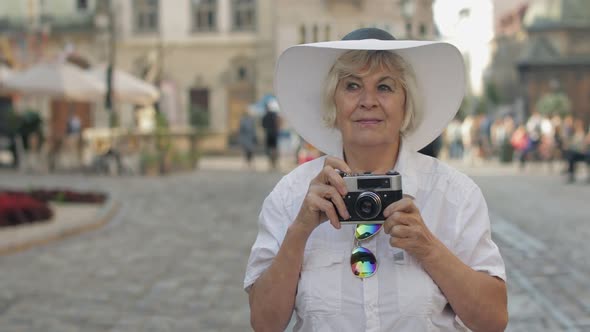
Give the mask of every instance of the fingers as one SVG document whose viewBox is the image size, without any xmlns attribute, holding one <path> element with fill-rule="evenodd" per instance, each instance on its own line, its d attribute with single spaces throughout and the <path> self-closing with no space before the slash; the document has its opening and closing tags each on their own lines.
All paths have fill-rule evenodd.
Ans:
<svg viewBox="0 0 590 332">
<path fill-rule="evenodd" d="M 387 217 L 383 225 L 384 231 L 387 234 L 391 234 L 394 227 L 399 225 L 408 226 L 415 226 L 421 224 L 419 214 L 413 213 L 398 212 L 394 212 L 393 214 Z"/>
<path fill-rule="evenodd" d="M 350 218 L 342 197 L 334 187 L 326 184 L 316 183 L 318 184 L 311 184 L 304 203 L 311 211 L 319 212 L 329 219 L 331 224 L 339 230 L 340 226 L 339 215 L 346 219 Z M 324 219 L 320 215 L 317 215 L 320 219 L 316 221 L 319 225 Z"/>
<path fill-rule="evenodd" d="M 324 167 L 316 177 L 312 180 L 303 206 L 300 212 L 304 219 L 314 223 L 316 226 L 325 220 L 324 217 L 328 218 L 333 226 L 338 229 L 340 228 L 339 215 L 344 219 L 349 219 L 350 217 L 342 197 L 347 194 L 348 190 L 342 177 L 337 171 L 337 169 L 347 172 L 351 172 L 349 166 L 341 159 L 328 156 L 325 160 Z"/>
<path fill-rule="evenodd" d="M 330 166 L 324 166 L 324 168 L 319 175 L 321 183 L 331 185 L 343 196 L 348 192 L 348 190 L 344 181 L 340 175 L 339 175 L 335 169 Z"/>
<path fill-rule="evenodd" d="M 400 248 L 404 249 L 408 247 L 412 244 L 415 244 L 417 239 L 419 238 L 420 231 L 419 227 L 413 225 L 411 226 L 401 224 L 397 224 L 389 228 L 387 234 L 391 235 L 389 241 L 391 246 Z"/>
<path fill-rule="evenodd" d="M 415 205 L 413 201 L 409 196 L 406 196 L 401 199 L 391 204 L 385 208 L 384 213 L 384 218 L 388 218 L 396 212 L 401 212 L 410 214 L 413 213 L 419 213 L 418 209 Z"/>
<path fill-rule="evenodd" d="M 325 166 L 331 166 L 332 168 L 340 170 L 347 173 L 352 173 L 352 171 L 345 161 L 339 158 L 338 158 L 331 156 L 327 156 L 325 160 Z"/>
<path fill-rule="evenodd" d="M 337 171 L 337 169 L 346 172 L 351 172 L 349 167 L 344 160 L 330 156 L 326 158 L 325 162 L 324 167 L 320 173 L 316 177 L 312 182 L 317 183 L 327 184 L 333 186 L 343 197 L 348 191 L 346 185 L 342 177 Z"/>
<path fill-rule="evenodd" d="M 394 225 L 391 229 L 389 234 L 393 237 L 402 238 L 408 238 L 412 237 L 414 233 L 412 228 L 410 226 L 404 225 Z"/>
<path fill-rule="evenodd" d="M 322 199 L 318 204 L 318 206 L 323 213 L 327 216 L 330 221 L 331 225 L 335 227 L 336 229 L 340 229 L 340 221 L 333 204 L 329 201 Z"/>
<path fill-rule="evenodd" d="M 331 209 L 334 210 L 334 206 L 342 218 L 347 219 L 351 218 L 349 214 L 343 199 L 340 193 L 333 186 L 324 184 L 315 184 L 310 187 L 310 191 L 315 193 L 324 200 L 328 200 L 331 204 Z"/>
<path fill-rule="evenodd" d="M 417 238 L 417 232 L 415 227 L 401 224 L 397 224 L 390 228 L 388 234 L 391 236 L 389 240 L 391 246 L 401 248 L 406 248 L 410 244 Z"/>
</svg>

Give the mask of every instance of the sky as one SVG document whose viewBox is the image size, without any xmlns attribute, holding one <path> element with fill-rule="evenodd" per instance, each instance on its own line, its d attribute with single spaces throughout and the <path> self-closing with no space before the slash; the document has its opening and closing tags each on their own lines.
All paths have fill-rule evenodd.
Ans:
<svg viewBox="0 0 590 332">
<path fill-rule="evenodd" d="M 434 19 L 442 36 L 446 36 L 450 34 L 453 27 L 456 22 L 456 14 L 464 5 L 467 0 L 435 0 L 433 5 Z"/>
<path fill-rule="evenodd" d="M 472 34 L 485 34 L 490 37 L 489 35 L 493 30 L 493 9 L 491 0 L 435 0 L 433 7 L 435 21 L 442 36 L 452 36 L 460 32 L 456 31 L 458 23 L 458 13 L 463 8 L 470 8 L 473 16 L 469 23 Z"/>
<path fill-rule="evenodd" d="M 469 61 L 468 68 L 468 94 L 482 95 L 483 90 L 483 84 L 482 79 L 485 69 L 489 65 L 491 54 L 490 43 L 493 37 L 493 11 L 492 0 L 435 0 L 433 6 L 434 18 L 443 40 L 453 44 L 458 47 Z M 469 8 L 470 15 L 467 17 L 459 18 L 459 11 L 464 8 Z"/>
</svg>

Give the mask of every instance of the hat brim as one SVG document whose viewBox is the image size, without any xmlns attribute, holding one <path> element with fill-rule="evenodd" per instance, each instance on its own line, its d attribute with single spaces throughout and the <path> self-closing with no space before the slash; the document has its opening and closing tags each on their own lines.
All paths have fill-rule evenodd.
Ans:
<svg viewBox="0 0 590 332">
<path fill-rule="evenodd" d="M 288 48 L 279 57 L 275 74 L 275 90 L 281 113 L 302 138 L 326 154 L 340 156 L 342 152 L 342 138 L 339 130 L 326 127 L 322 119 L 322 90 L 328 73 L 339 56 L 349 50 L 391 50 L 403 57 L 412 67 L 416 77 L 418 92 L 422 107 L 421 118 L 411 131 L 404 133 L 403 143 L 412 149 L 418 151 L 439 136 L 458 111 L 465 92 L 465 70 L 462 56 L 458 49 L 452 45 L 444 42 L 370 39 L 326 42 L 299 45 Z"/>
</svg>

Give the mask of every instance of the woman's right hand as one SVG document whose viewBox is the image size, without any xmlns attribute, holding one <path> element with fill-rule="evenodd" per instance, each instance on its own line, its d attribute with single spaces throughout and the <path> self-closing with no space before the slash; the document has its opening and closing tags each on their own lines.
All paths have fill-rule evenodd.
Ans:
<svg viewBox="0 0 590 332">
<path fill-rule="evenodd" d="M 337 169 L 350 174 L 351 170 L 344 160 L 329 156 L 325 160 L 324 167 L 316 177 L 312 180 L 297 217 L 295 221 L 311 231 L 327 219 L 329 219 L 333 227 L 340 229 L 339 215 L 346 219 L 350 218 L 344 202 L 343 197 L 348 192 L 344 181 Z"/>
</svg>

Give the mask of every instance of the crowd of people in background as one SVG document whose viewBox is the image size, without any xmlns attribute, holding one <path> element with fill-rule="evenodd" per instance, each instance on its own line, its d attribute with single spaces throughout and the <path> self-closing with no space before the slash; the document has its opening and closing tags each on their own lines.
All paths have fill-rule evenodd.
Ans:
<svg viewBox="0 0 590 332">
<path fill-rule="evenodd" d="M 534 111 L 526 120 L 518 122 L 511 113 L 501 116 L 481 114 L 477 115 L 467 115 L 464 119 L 456 118 L 450 122 L 443 135 L 421 152 L 436 157 L 462 161 L 472 164 L 479 160 L 497 160 L 502 163 L 516 163 L 521 170 L 525 170 L 528 163 L 532 162 L 545 164 L 551 171 L 558 171 L 564 174 L 568 183 L 575 182 L 577 165 L 581 163 L 588 167 L 588 177 L 586 181 L 590 184 L 590 126 L 586 126 L 583 119 L 570 115 L 545 115 Z M 268 158 L 270 170 L 277 167 L 278 154 L 277 141 L 281 128 L 280 114 L 266 108 L 264 116 L 256 117 L 246 111 L 241 120 L 238 140 L 243 150 L 246 163 L 252 168 L 252 158 L 257 146 L 256 127 L 260 126 L 264 133 L 264 151 Z M 298 164 L 312 160 L 322 155 L 317 149 L 299 138 L 300 143 L 297 149 L 295 158 Z M 435 152 L 426 151 L 428 147 Z"/>
<path fill-rule="evenodd" d="M 443 137 L 444 145 L 450 159 L 461 159 L 472 164 L 476 160 L 485 160 L 496 159 L 503 163 L 517 162 L 520 169 L 525 169 L 527 163 L 533 161 L 542 162 L 552 168 L 561 161 L 565 161 L 565 168 L 559 171 L 565 174 L 568 184 L 576 181 L 576 167 L 578 163 L 585 163 L 590 170 L 590 133 L 583 120 L 572 115 L 561 116 L 557 115 L 547 116 L 534 111 L 523 123 L 517 123 L 512 115 L 506 115 L 498 117 L 483 114 L 466 116 L 463 120 L 455 119 L 449 124 Z M 590 175 L 586 181 L 590 182 Z"/>
</svg>

